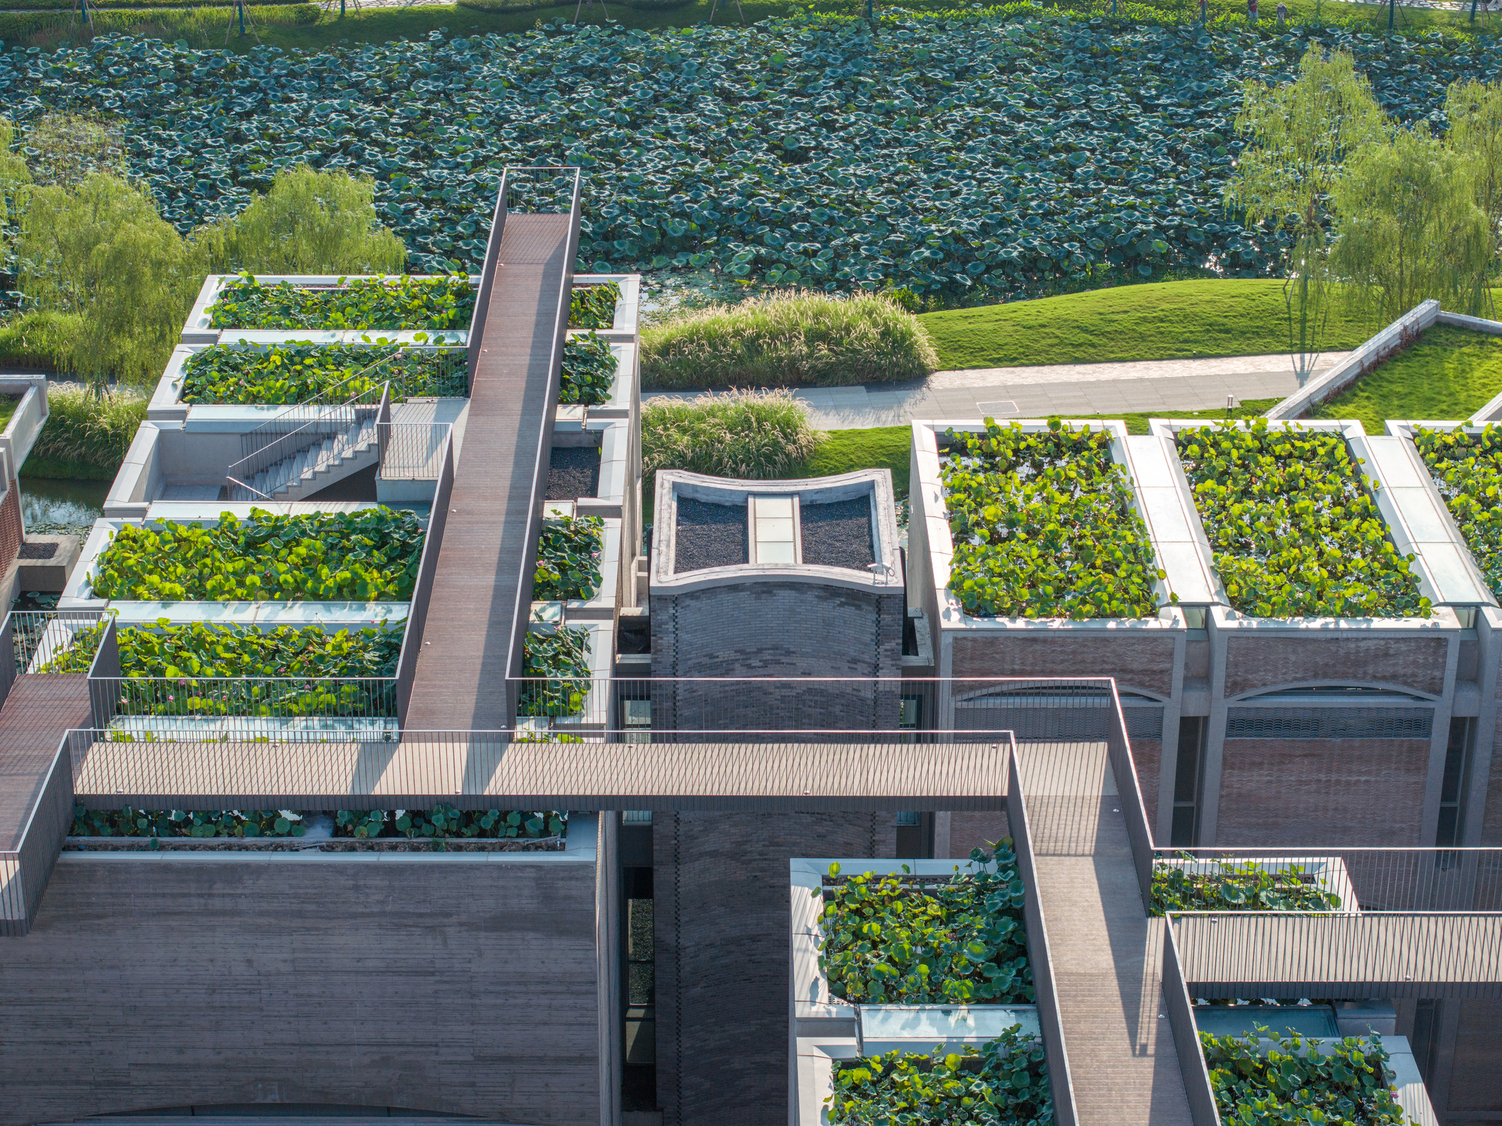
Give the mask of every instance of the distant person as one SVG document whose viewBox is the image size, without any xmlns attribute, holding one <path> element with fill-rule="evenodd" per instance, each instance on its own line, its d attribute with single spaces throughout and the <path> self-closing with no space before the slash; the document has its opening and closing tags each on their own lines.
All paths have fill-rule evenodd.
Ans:
<svg viewBox="0 0 1502 1126">
<path fill-rule="evenodd" d="M 1285 26 L 1288 16 L 1288 9 L 1284 0 L 1279 0 L 1276 12 L 1277 25 L 1281 28 Z"/>
<path fill-rule="evenodd" d="M 1247 0 L 1248 16 L 1250 23 L 1257 23 L 1259 18 L 1258 9 L 1258 0 Z"/>
<path fill-rule="evenodd" d="M 1199 0 L 1199 18 L 1202 25 L 1207 24 L 1207 0 Z"/>
</svg>

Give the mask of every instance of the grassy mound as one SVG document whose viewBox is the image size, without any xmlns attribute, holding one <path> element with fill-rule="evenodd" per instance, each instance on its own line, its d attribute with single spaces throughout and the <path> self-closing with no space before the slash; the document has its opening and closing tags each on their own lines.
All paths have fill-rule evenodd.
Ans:
<svg viewBox="0 0 1502 1126">
<path fill-rule="evenodd" d="M 782 291 L 733 306 L 718 304 L 678 317 L 641 333 L 641 371 L 644 388 L 665 389 L 737 386 L 773 387 L 834 386 L 901 381 L 925 377 L 938 366 L 935 352 L 918 320 L 888 298 L 867 294 L 844 297 L 809 291 Z"/>
</svg>

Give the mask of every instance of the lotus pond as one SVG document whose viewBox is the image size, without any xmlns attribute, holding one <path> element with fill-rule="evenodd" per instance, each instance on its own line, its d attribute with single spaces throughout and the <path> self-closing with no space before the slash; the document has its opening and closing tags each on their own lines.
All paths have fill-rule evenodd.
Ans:
<svg viewBox="0 0 1502 1126">
<path fill-rule="evenodd" d="M 1429 617 L 1432 608 L 1410 566 L 1413 557 L 1399 554 L 1368 490 L 1365 477 L 1340 433 L 1296 426 L 1272 428 L 1262 418 L 1241 429 L 1233 423 L 1183 429 L 1177 435 L 1178 451 L 1212 550 L 1214 564 L 1233 608 L 1257 617 Z"/>
<path fill-rule="evenodd" d="M 329 811 L 334 838 L 485 839 L 532 839 L 567 836 L 568 813 L 559 811 L 459 810 L 443 803 L 429 810 Z M 158 810 L 91 810 L 81 804 L 75 806 L 70 836 L 110 837 L 211 838 L 305 837 L 311 814 L 292 810 L 206 811 Z"/>
<path fill-rule="evenodd" d="M 1489 423 L 1479 434 L 1468 434 L 1461 430 L 1445 431 L 1415 428 L 1414 441 L 1474 559 L 1493 593 L 1502 598 L 1502 484 L 1502 430 Z"/>
<path fill-rule="evenodd" d="M 1388 1065 L 1390 1059 L 1379 1038 L 1346 1037 L 1320 1051 L 1315 1042 L 1296 1036 L 1284 1037 L 1272 1031 L 1266 1041 L 1257 1035 L 1219 1036 L 1199 1033 L 1220 1120 L 1240 1126 L 1272 1126 L 1277 1123 L 1316 1122 L 1370 1126 L 1408 1126 L 1409 1119 L 1394 1098 L 1391 1086 L 1395 1073 Z"/>
<path fill-rule="evenodd" d="M 954 548 L 948 588 L 968 614 L 1020 618 L 1138 618 L 1157 614 L 1156 580 L 1166 576 L 1159 568 L 1125 471 L 1112 460 L 1110 432 L 1069 426 L 1053 418 L 1045 431 L 1028 433 L 1017 423 L 1003 425 L 988 420 L 985 433 L 948 433 L 949 454 L 942 459 L 941 474 Z"/>
<path fill-rule="evenodd" d="M 517 715 L 529 717 L 566 717 L 580 714 L 592 686 L 588 629 L 564 626 L 549 633 L 528 633 L 525 638 L 522 676 L 527 682 L 521 691 Z"/>
<path fill-rule="evenodd" d="M 102 36 L 76 49 L 9 51 L 0 56 L 0 99 L 23 126 L 46 112 L 87 112 L 119 121 L 130 165 L 179 229 L 243 208 L 280 168 L 302 162 L 374 177 L 381 219 L 408 243 L 413 270 L 475 269 L 481 260 L 504 165 L 583 164 L 585 212 L 578 264 L 598 271 L 714 269 L 743 280 L 840 286 L 893 284 L 976 302 L 1053 291 L 1107 271 L 1125 278 L 1207 266 L 1229 274 L 1271 274 L 1281 242 L 1225 213 L 1221 193 L 1240 144 L 1232 127 L 1245 78 L 1287 80 L 1312 40 L 1351 51 L 1382 105 L 1405 123 L 1437 112 L 1452 80 L 1502 74 L 1502 42 L 1487 36 L 1381 35 L 1305 27 L 1120 27 L 1032 8 L 926 16 L 890 13 L 875 39 L 855 20 L 798 17 L 744 27 L 697 26 L 659 35 L 616 27 L 547 25 L 524 34 L 344 45 L 317 52 L 196 50 L 149 39 Z"/>
<path fill-rule="evenodd" d="M 379 506 L 350 513 L 274 514 L 257 509 L 245 520 L 225 512 L 216 523 L 203 525 L 164 520 L 121 527 L 100 558 L 92 586 L 95 598 L 155 601 L 200 600 L 232 601 L 301 600 L 376 602 L 410 600 L 414 589 L 425 531 L 416 513 Z"/>
<path fill-rule="evenodd" d="M 467 359 L 463 350 L 404 346 L 377 341 L 371 344 L 322 346 L 306 342 L 294 342 L 262 348 L 234 344 L 212 345 L 193 353 L 183 364 L 182 403 L 283 405 L 300 403 L 342 384 L 340 392 L 346 398 L 361 394 L 390 381 L 393 401 L 419 397 L 463 397 L 467 395 Z"/>
<path fill-rule="evenodd" d="M 834 996 L 863 1004 L 1032 1004 L 1034 996 L 1023 917 L 1024 888 L 1009 841 L 1002 841 L 994 853 L 972 852 L 978 870 L 937 877 L 866 874 L 841 877 L 839 864 L 832 864 L 823 886 L 810 894 L 822 900 L 819 964 Z"/>
<path fill-rule="evenodd" d="M 1181 865 L 1156 861 L 1153 870 L 1151 888 L 1155 916 L 1170 911 L 1331 911 L 1341 909 L 1341 897 L 1319 886 L 1317 874 L 1300 864 L 1289 864 L 1270 869 L 1254 861 L 1241 862 L 1227 861 L 1205 864 L 1189 853 L 1180 855 Z"/>
<path fill-rule="evenodd" d="M 889 1126 L 894 1123 L 911 1123 L 926 1126 L 1048 1126 L 1055 1120 L 1043 1044 L 1013 1028 L 978 1048 L 969 1045 L 948 1054 L 914 1054 L 896 1051 L 880 1056 L 836 1063 L 833 1071 L 834 1091 L 826 1100 L 830 1126 Z"/>
<path fill-rule="evenodd" d="M 561 601 L 594 598 L 602 581 L 600 558 L 603 546 L 603 521 L 597 517 L 565 517 L 545 522 L 541 531 L 534 577 L 533 599 L 539 601 Z"/>
</svg>

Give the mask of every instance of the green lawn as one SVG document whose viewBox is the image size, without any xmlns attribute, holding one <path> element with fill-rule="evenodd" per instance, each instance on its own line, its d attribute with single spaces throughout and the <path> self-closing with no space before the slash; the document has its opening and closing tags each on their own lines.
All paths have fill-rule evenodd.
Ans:
<svg viewBox="0 0 1502 1126">
<path fill-rule="evenodd" d="M 1315 409 L 1314 418 L 1360 419 L 1368 434 L 1383 434 L 1387 419 L 1462 420 L 1502 391 L 1502 337 L 1439 325 L 1425 332 L 1415 344 L 1362 379 L 1345 392 Z"/>
<path fill-rule="evenodd" d="M 919 318 L 933 337 L 942 369 L 949 369 L 1269 354 L 1289 351 L 1287 317 L 1281 281 L 1272 279 L 1213 279 L 1133 285 L 1005 304 L 921 314 Z M 1379 327 L 1339 309 L 1329 315 L 1324 349 L 1344 351 L 1366 341 Z"/>
</svg>

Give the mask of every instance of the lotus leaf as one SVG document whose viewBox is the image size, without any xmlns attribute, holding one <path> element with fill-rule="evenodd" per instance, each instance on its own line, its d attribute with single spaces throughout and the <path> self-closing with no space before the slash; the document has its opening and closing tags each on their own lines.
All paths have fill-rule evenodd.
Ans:
<svg viewBox="0 0 1502 1126">
<path fill-rule="evenodd" d="M 1472 555 L 1492 591 L 1502 598 L 1502 430 L 1488 423 L 1480 434 L 1469 434 L 1462 430 L 1442 431 L 1419 427 L 1415 429 L 1415 443 Z"/>
<path fill-rule="evenodd" d="M 468 393 L 466 356 L 462 350 L 401 346 L 378 342 L 369 345 L 323 346 L 295 342 L 260 348 L 232 344 L 212 345 L 193 353 L 183 365 L 182 402 L 191 403 L 284 405 L 300 403 L 343 383 L 340 392 L 347 398 L 369 391 L 384 382 L 391 383 L 393 401 L 416 397 L 464 397 Z"/>
<path fill-rule="evenodd" d="M 1392 1083 L 1397 1075 L 1389 1065 L 1390 1058 L 1379 1036 L 1319 1042 L 1259 1027 L 1257 1034 L 1218 1036 L 1203 1032 L 1199 1033 L 1221 1121 L 1239 1126 L 1271 1126 L 1283 1123 L 1324 1123 L 1328 1126 L 1408 1126 L 1409 1119 L 1395 1098 Z"/>
<path fill-rule="evenodd" d="M 539 601 L 561 601 L 594 598 L 602 582 L 600 558 L 603 545 L 603 521 L 597 517 L 565 517 L 544 524 L 539 540 L 538 556 L 535 569 L 533 599 Z"/>
<path fill-rule="evenodd" d="M 1170 911 L 1332 911 L 1341 908 L 1341 898 L 1318 884 L 1316 875 L 1299 864 L 1290 864 L 1271 870 L 1256 861 L 1238 862 L 1231 860 L 1202 863 L 1189 853 L 1180 855 L 1181 864 L 1156 863 L 1153 871 L 1152 891 L 1155 916 Z"/>
</svg>

